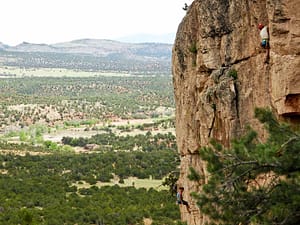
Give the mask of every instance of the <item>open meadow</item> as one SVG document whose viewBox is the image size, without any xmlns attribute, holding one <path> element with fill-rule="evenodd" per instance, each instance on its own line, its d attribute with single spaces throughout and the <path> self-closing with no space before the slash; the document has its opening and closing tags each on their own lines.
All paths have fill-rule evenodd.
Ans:
<svg viewBox="0 0 300 225">
<path fill-rule="evenodd" d="M 91 72 L 73 71 L 65 69 L 35 69 L 23 71 L 21 68 L 1 68 L 1 74 L 6 74 L 5 79 L 0 79 L 0 162 L 0 203 L 0 224 L 129 224 L 140 224 L 146 219 L 155 224 L 181 224 L 178 207 L 175 203 L 175 197 L 169 192 L 170 184 L 163 185 L 165 178 L 177 171 L 180 159 L 177 153 L 174 118 L 174 101 L 172 93 L 172 82 L 170 76 L 138 76 L 118 74 L 104 74 Z"/>
</svg>

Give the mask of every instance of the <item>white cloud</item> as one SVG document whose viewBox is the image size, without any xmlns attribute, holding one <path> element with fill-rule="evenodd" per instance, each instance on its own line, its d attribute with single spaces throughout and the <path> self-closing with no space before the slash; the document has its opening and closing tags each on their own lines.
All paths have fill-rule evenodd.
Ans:
<svg viewBox="0 0 300 225">
<path fill-rule="evenodd" d="M 158 34 L 174 32 L 175 33 L 180 22 L 185 13 L 182 8 L 186 1 L 189 5 L 192 0 L 93 0 L 0 0 L 0 41 L 7 44 L 17 44 L 23 41 L 38 43 L 53 43 L 63 41 L 68 41 L 80 38 L 115 38 L 138 33 L 145 33 Z"/>
</svg>

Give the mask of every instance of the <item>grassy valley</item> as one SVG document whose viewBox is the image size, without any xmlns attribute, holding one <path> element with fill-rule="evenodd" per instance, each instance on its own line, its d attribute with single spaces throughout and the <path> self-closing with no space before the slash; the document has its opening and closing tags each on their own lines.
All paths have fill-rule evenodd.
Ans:
<svg viewBox="0 0 300 225">
<path fill-rule="evenodd" d="M 178 207 L 175 203 L 175 198 L 169 191 L 168 186 L 162 186 L 164 178 L 176 171 L 179 164 L 175 135 L 173 90 L 171 76 L 159 70 L 154 73 L 147 69 L 138 73 L 125 73 L 115 70 L 99 70 L 94 67 L 91 72 L 85 67 L 80 66 L 76 60 L 71 61 L 78 66 L 61 66 L 73 53 L 54 53 L 69 55 L 59 60 L 59 66 L 53 67 L 19 64 L 23 56 L 28 61 L 27 54 L 42 54 L 31 51 L 21 51 L 21 57 L 11 56 L 2 58 L 0 70 L 3 76 L 0 80 L 0 185 L 0 224 L 181 224 Z M 46 61 L 52 61 L 48 51 Z M 82 58 L 83 64 L 89 62 Z M 93 56 L 96 61 L 98 56 Z"/>
</svg>

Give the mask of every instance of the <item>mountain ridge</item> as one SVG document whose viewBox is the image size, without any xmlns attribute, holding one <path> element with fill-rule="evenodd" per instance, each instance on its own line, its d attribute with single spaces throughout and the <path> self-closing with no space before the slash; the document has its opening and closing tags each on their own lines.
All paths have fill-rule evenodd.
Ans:
<svg viewBox="0 0 300 225">
<path fill-rule="evenodd" d="M 13 66 L 29 68 L 51 68 L 55 67 L 71 69 L 75 69 L 93 71 L 125 72 L 132 73 L 156 73 L 171 74 L 171 64 L 172 44 L 158 43 L 129 43 L 106 39 L 79 39 L 71 41 L 52 44 L 37 44 L 25 42 L 15 46 L 10 46 L 0 43 L 0 66 Z"/>
<path fill-rule="evenodd" d="M 26 42 L 23 42 L 15 46 L 6 45 L 0 42 L 0 48 L 5 51 L 22 52 L 45 52 L 68 53 L 81 53 L 101 56 L 102 55 L 106 55 L 110 53 L 118 52 L 122 49 L 126 49 L 126 51 L 133 51 L 137 52 L 140 49 L 144 49 L 150 46 L 159 50 L 165 49 L 170 52 L 170 56 L 171 54 L 172 44 L 152 42 L 135 43 L 123 42 L 114 40 L 106 39 L 91 39 L 85 38 L 87 39 L 78 39 L 66 42 L 61 42 L 53 44 L 42 44 L 44 43 L 39 44 Z"/>
</svg>

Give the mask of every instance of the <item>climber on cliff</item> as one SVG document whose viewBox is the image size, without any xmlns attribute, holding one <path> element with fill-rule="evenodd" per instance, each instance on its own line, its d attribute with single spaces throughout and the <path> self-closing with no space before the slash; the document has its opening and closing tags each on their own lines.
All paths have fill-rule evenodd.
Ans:
<svg viewBox="0 0 300 225">
<path fill-rule="evenodd" d="M 189 10 L 188 9 L 188 7 L 187 3 L 185 3 L 183 8 L 181 8 L 185 11 Z"/>
<path fill-rule="evenodd" d="M 265 62 L 268 62 L 269 60 L 269 51 L 270 47 L 269 42 L 269 36 L 268 27 L 263 25 L 263 24 L 259 23 L 261 24 L 258 24 L 258 29 L 260 30 L 261 44 L 261 48 L 262 46 L 265 50 L 266 48 L 266 58 Z"/>
<path fill-rule="evenodd" d="M 178 204 L 182 204 L 186 206 L 187 211 L 190 213 L 191 211 L 190 212 L 190 207 L 188 203 L 188 202 L 183 199 L 183 193 L 184 189 L 183 187 L 179 187 L 179 191 L 177 193 L 177 202 Z"/>
</svg>

